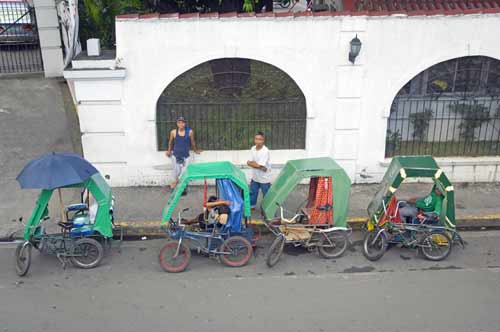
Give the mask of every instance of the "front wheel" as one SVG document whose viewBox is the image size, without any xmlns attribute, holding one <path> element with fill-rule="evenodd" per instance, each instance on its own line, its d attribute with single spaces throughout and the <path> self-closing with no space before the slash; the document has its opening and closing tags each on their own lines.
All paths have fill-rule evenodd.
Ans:
<svg viewBox="0 0 500 332">
<path fill-rule="evenodd" d="M 285 243 L 285 237 L 283 234 L 279 234 L 275 239 L 271 245 L 266 255 L 266 263 L 269 267 L 273 267 L 279 260 L 283 252 Z"/>
<path fill-rule="evenodd" d="M 70 257 L 71 262 L 77 267 L 84 269 L 90 269 L 98 266 L 101 262 L 104 256 L 104 249 L 101 243 L 94 239 L 90 238 L 81 238 L 75 242 L 74 252 L 72 253 L 75 255 Z"/>
<path fill-rule="evenodd" d="M 22 277 L 26 275 L 30 267 L 31 261 L 31 250 L 32 246 L 31 243 L 26 241 L 17 245 L 16 252 L 16 271 L 18 275 Z"/>
<path fill-rule="evenodd" d="M 191 252 L 189 247 L 183 243 L 180 244 L 176 241 L 169 241 L 164 245 L 160 251 L 159 256 L 159 261 L 162 268 L 167 272 L 176 273 L 181 272 L 185 270 L 189 264 L 191 257 Z"/>
<path fill-rule="evenodd" d="M 321 257 L 328 259 L 333 259 L 341 257 L 346 251 L 348 242 L 347 235 L 344 231 L 335 231 L 324 235 L 325 237 L 322 242 L 318 247 L 318 252 Z"/>
<path fill-rule="evenodd" d="M 368 260 L 373 261 L 379 260 L 384 254 L 386 250 L 387 246 L 387 241 L 386 236 L 382 233 L 378 234 L 379 230 L 375 229 L 366 233 L 364 238 L 363 245 L 363 254 Z"/>
<path fill-rule="evenodd" d="M 241 236 L 232 236 L 225 240 L 223 244 L 221 245 L 220 250 L 224 254 L 221 254 L 220 259 L 225 265 L 232 267 L 240 267 L 246 265 L 250 259 L 253 249 L 249 241 Z"/>
<path fill-rule="evenodd" d="M 422 242 L 420 246 L 420 250 L 425 257 L 429 260 L 434 261 L 439 261 L 443 260 L 448 257 L 451 252 L 452 248 L 452 241 L 450 237 L 447 233 L 443 232 L 435 232 L 426 236 Z"/>
</svg>

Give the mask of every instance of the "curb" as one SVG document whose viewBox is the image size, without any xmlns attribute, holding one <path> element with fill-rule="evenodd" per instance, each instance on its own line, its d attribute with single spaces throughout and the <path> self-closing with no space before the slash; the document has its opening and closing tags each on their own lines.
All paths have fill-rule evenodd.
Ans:
<svg viewBox="0 0 500 332">
<path fill-rule="evenodd" d="M 156 237 L 166 237 L 166 232 L 161 227 L 161 221 L 120 221 L 115 223 L 123 228 L 123 237 L 141 237 L 145 236 Z M 466 230 L 473 231 L 491 229 L 500 229 L 500 214 L 492 214 L 494 215 L 472 216 L 464 216 L 456 219 L 457 230 Z M 348 219 L 348 225 L 354 230 L 360 230 L 367 221 L 369 219 L 365 217 L 354 217 Z M 254 219 L 250 224 L 259 227 L 266 234 L 267 229 L 264 225 L 262 220 L 258 219 Z"/>
</svg>

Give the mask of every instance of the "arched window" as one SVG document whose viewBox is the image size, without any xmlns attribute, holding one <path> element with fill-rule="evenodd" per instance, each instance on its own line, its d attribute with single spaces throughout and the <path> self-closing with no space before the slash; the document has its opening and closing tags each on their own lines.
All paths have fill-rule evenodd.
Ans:
<svg viewBox="0 0 500 332">
<path fill-rule="evenodd" d="M 500 154 L 500 60 L 482 56 L 468 56 L 439 63 L 425 70 L 413 78 L 399 91 L 392 104 L 388 121 L 385 154 L 387 158 L 397 155 L 421 155 L 428 154 L 436 156 L 495 156 Z"/>
<path fill-rule="evenodd" d="M 248 149 L 253 143 L 254 134 L 258 131 L 266 133 L 266 145 L 273 149 L 305 149 L 306 111 L 305 97 L 295 82 L 283 71 L 269 64 L 254 60 L 239 58 L 224 58 L 205 62 L 180 75 L 164 90 L 157 103 L 157 114 L 156 118 L 158 150 L 167 150 L 169 131 L 175 127 L 175 119 L 179 116 L 183 116 L 187 119 L 189 127 L 193 128 L 199 148 L 206 150 L 239 150 Z"/>
</svg>

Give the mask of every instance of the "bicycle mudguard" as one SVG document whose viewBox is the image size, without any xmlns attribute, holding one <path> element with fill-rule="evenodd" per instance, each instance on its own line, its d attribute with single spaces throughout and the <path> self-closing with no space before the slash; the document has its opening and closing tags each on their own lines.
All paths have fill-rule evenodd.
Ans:
<svg viewBox="0 0 500 332">
<path fill-rule="evenodd" d="M 462 246 L 462 249 L 465 249 L 465 243 L 462 238 L 459 234 L 459 233 L 453 230 L 452 232 L 453 234 L 452 238 L 452 242 L 453 244 L 457 242 Z"/>
</svg>

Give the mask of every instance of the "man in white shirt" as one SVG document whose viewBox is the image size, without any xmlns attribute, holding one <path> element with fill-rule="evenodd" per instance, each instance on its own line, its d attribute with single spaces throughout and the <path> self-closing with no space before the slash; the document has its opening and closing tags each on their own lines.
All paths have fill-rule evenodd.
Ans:
<svg viewBox="0 0 500 332">
<path fill-rule="evenodd" d="M 264 145 L 265 141 L 265 135 L 261 132 L 256 132 L 254 139 L 254 145 L 251 149 L 251 159 L 246 164 L 252 168 L 252 176 L 250 186 L 250 200 L 251 208 L 255 209 L 259 192 L 260 189 L 264 198 L 271 185 L 271 166 L 269 149 Z"/>
</svg>

